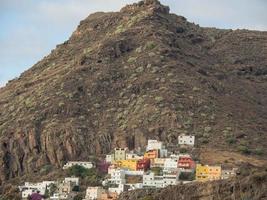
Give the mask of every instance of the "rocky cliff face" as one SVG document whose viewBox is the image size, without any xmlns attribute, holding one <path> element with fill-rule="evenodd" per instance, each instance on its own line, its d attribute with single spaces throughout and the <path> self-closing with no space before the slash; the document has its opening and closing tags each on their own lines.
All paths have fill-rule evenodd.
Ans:
<svg viewBox="0 0 267 200">
<path fill-rule="evenodd" d="M 87 159 L 89 155 L 97 155 L 108 152 L 115 146 L 134 148 L 144 146 L 148 138 L 160 139 L 169 144 L 176 144 L 178 135 L 182 133 L 196 134 L 198 147 L 204 146 L 229 150 L 239 150 L 266 155 L 267 105 L 267 45 L 267 32 L 240 30 L 221 30 L 213 28 L 202 28 L 188 21 L 183 17 L 169 13 L 169 8 L 154 0 L 146 0 L 123 8 L 120 12 L 108 13 L 96 13 L 83 20 L 68 41 L 58 46 L 47 56 L 15 80 L 10 81 L 6 87 L 0 89 L 0 179 L 2 183 L 6 180 L 41 169 L 45 165 L 50 164 L 59 168 L 67 160 Z"/>
<path fill-rule="evenodd" d="M 198 200 L 242 200 L 246 199 L 257 200 L 262 200 L 267 198 L 267 175 L 266 170 L 262 172 L 256 172 L 246 177 L 238 177 L 234 179 L 215 181 L 208 182 L 202 183 L 193 183 L 168 187 L 163 189 L 159 189 L 155 190 L 151 189 L 137 190 L 124 193 L 120 196 L 119 200 L 193 200 L 191 199 Z"/>
</svg>

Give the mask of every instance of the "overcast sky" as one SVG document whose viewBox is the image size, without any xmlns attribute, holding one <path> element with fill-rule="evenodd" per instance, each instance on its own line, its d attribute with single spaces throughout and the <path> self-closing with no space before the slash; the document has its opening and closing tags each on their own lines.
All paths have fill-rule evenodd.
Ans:
<svg viewBox="0 0 267 200">
<path fill-rule="evenodd" d="M 137 2 L 136 0 L 0 0 L 0 87 L 4 85 L 7 81 L 20 75 L 20 73 L 29 68 L 35 63 L 49 53 L 56 45 L 65 41 L 76 28 L 80 21 L 86 17 L 91 13 L 98 11 L 117 11 L 123 6 L 130 3 Z M 237 29 L 250 29 L 267 31 L 267 0 L 165 0 L 161 0 L 162 3 L 170 6 L 171 12 L 184 16 L 190 21 L 200 25 L 200 26 Z"/>
</svg>

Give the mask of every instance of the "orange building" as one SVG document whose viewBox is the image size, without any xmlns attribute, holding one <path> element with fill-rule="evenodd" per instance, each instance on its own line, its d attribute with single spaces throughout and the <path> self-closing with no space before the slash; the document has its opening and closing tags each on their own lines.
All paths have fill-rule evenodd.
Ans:
<svg viewBox="0 0 267 200">
<path fill-rule="evenodd" d="M 144 155 L 144 158 L 147 159 L 154 159 L 159 157 L 159 151 L 157 150 L 151 150 L 147 151 Z"/>
</svg>

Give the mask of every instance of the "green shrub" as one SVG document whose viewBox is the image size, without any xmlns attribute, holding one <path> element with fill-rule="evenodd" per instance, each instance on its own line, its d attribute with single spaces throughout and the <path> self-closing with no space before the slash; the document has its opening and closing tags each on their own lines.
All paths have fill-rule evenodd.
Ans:
<svg viewBox="0 0 267 200">
<path fill-rule="evenodd" d="M 152 41 L 148 41 L 145 46 L 146 49 L 151 50 L 155 48 L 156 46 L 156 44 Z"/>
<path fill-rule="evenodd" d="M 228 144 L 235 144 L 237 142 L 235 138 L 231 137 L 229 138 L 227 138 L 226 141 Z"/>
<path fill-rule="evenodd" d="M 152 170 L 151 171 L 157 176 L 162 174 L 162 168 L 158 167 L 154 167 L 150 169 Z"/>
<path fill-rule="evenodd" d="M 73 187 L 72 191 L 76 192 L 80 191 L 80 187 L 77 185 Z"/>
<path fill-rule="evenodd" d="M 71 167 L 70 167 L 67 172 L 69 176 L 73 176 L 82 178 L 86 184 L 86 185 L 97 186 L 101 185 L 102 179 L 103 179 L 103 175 L 98 171 L 94 168 L 88 169 L 83 167 L 83 166 L 76 165 Z"/>
<path fill-rule="evenodd" d="M 83 178 L 90 175 L 90 173 L 89 169 L 86 168 L 82 166 L 78 165 L 75 165 L 71 167 L 68 170 L 68 174 L 69 176 L 73 176 Z"/>
<path fill-rule="evenodd" d="M 185 148 L 181 148 L 180 151 L 180 153 L 187 153 L 187 149 Z"/>
<path fill-rule="evenodd" d="M 136 62 L 136 59 L 138 58 L 134 57 L 130 57 L 127 61 L 128 63 L 132 63 Z"/>
<path fill-rule="evenodd" d="M 83 194 L 78 194 L 72 199 L 75 200 L 83 200 L 84 196 Z"/>
<path fill-rule="evenodd" d="M 257 155 L 263 155 L 263 149 L 259 148 L 258 148 L 256 149 L 255 149 L 254 153 Z"/>
<path fill-rule="evenodd" d="M 195 178 L 195 174 L 193 173 L 185 172 L 181 172 L 179 176 L 179 180 L 186 181 L 193 181 Z"/>
<path fill-rule="evenodd" d="M 40 173 L 45 174 L 47 174 L 52 171 L 53 167 L 52 165 L 45 165 L 41 168 Z"/>
<path fill-rule="evenodd" d="M 242 145 L 238 147 L 238 149 L 241 153 L 246 154 L 250 154 L 251 152 L 247 146 L 244 146 Z"/>
</svg>

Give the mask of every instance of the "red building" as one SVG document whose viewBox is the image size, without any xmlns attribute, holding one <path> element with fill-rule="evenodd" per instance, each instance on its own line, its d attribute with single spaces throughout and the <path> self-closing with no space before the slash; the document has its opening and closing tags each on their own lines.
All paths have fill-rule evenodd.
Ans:
<svg viewBox="0 0 267 200">
<path fill-rule="evenodd" d="M 145 171 L 149 169 L 150 167 L 150 159 L 140 159 L 142 160 L 138 160 L 137 163 L 137 170 L 144 170 Z"/>
<path fill-rule="evenodd" d="M 195 168 L 195 163 L 193 159 L 189 156 L 180 156 L 178 162 L 178 167 L 181 168 L 187 169 L 191 169 Z"/>
</svg>

